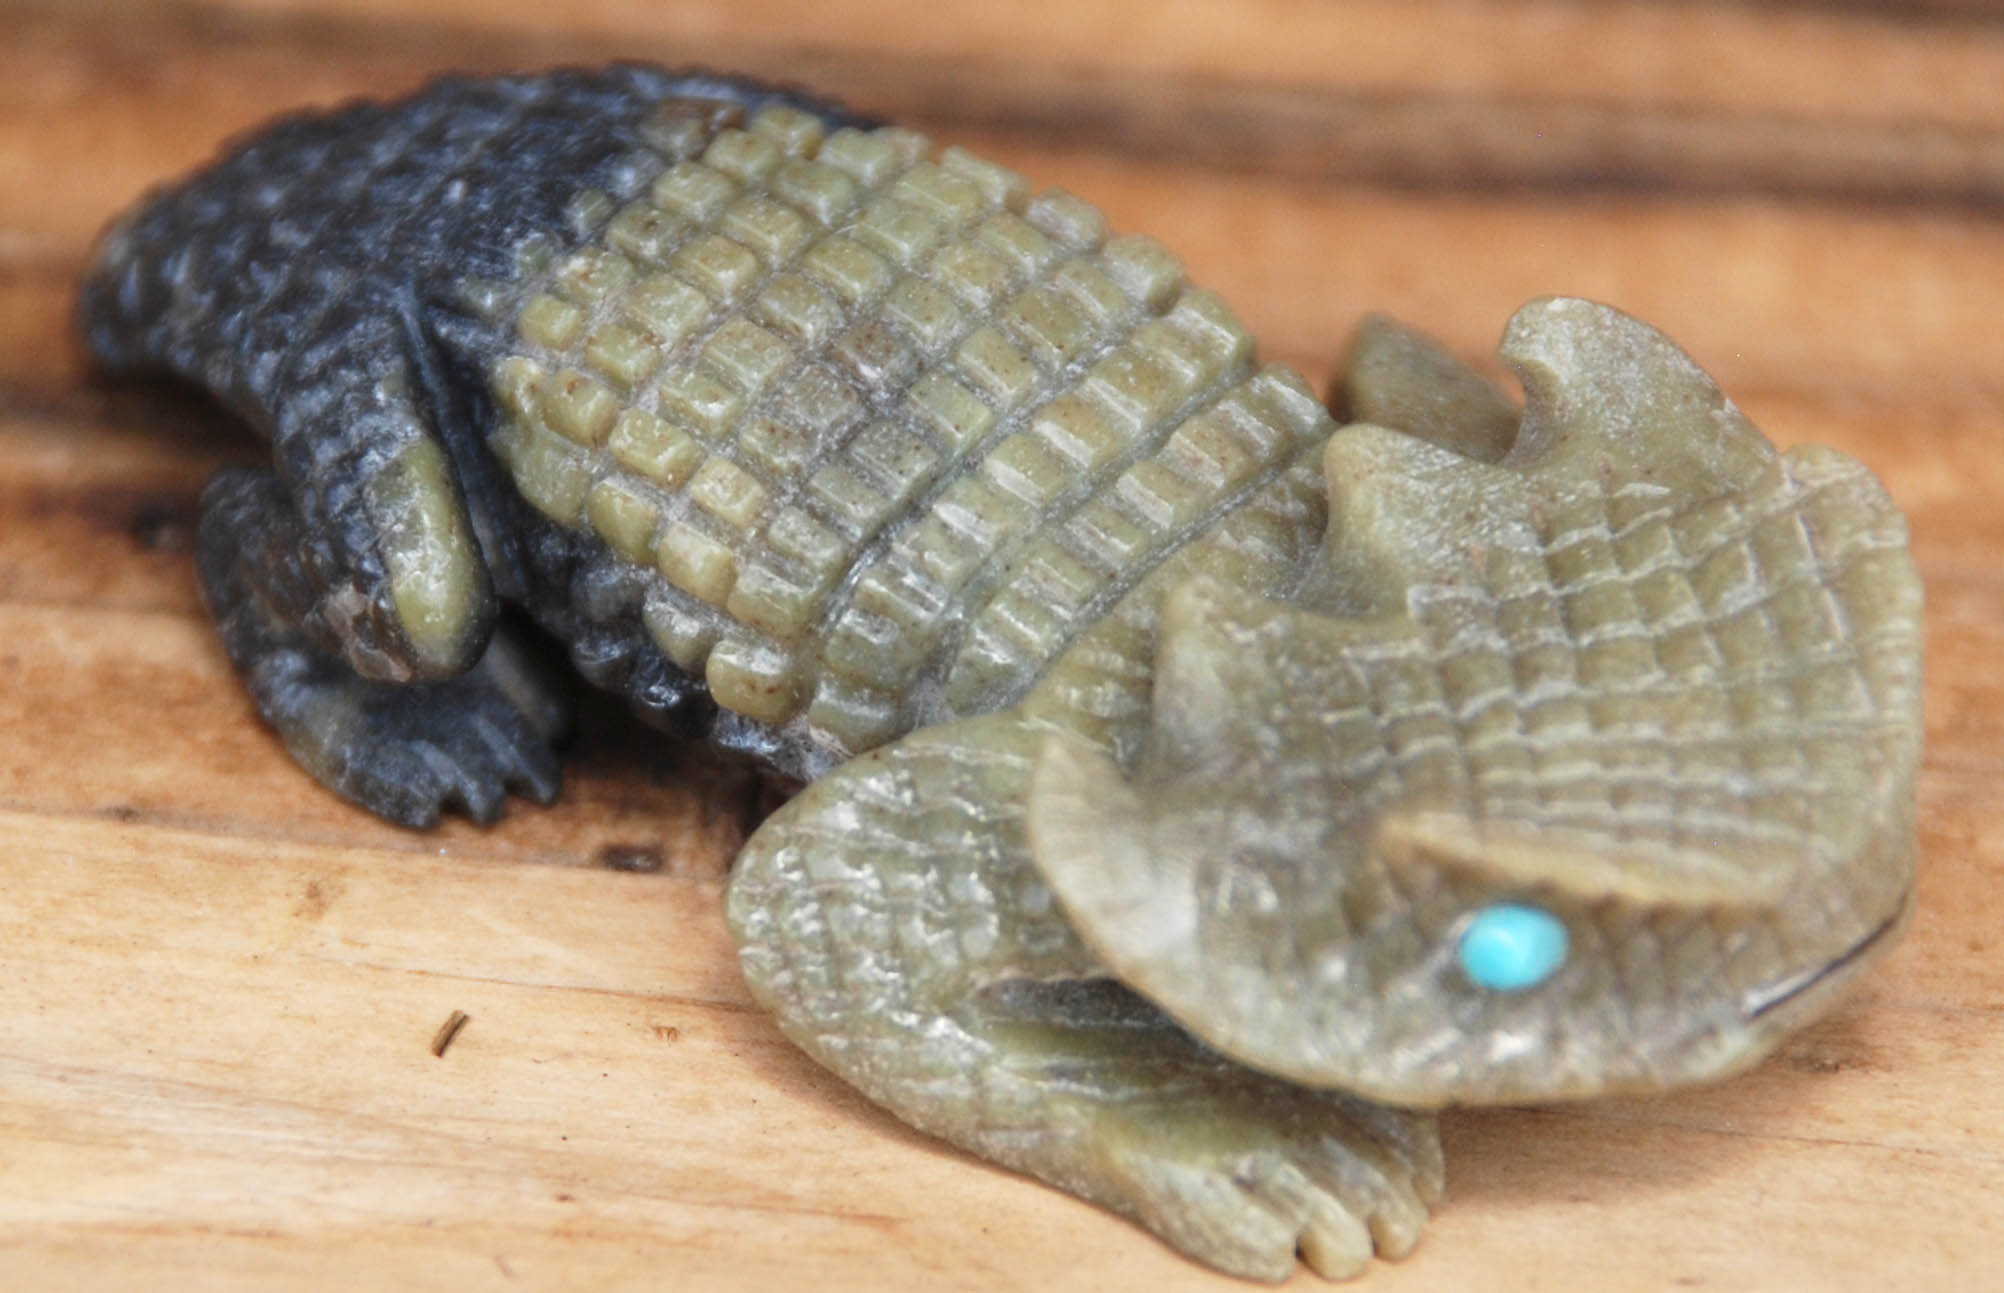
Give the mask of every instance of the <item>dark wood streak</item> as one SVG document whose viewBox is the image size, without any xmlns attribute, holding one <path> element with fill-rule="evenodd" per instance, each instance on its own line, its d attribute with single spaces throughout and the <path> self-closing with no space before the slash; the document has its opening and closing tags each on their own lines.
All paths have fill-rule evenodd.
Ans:
<svg viewBox="0 0 2004 1293">
<path fill-rule="evenodd" d="M 1963 25 L 1993 26 L 2004 19 L 2004 0 L 1654 0 L 1656 7 L 1741 7 L 1765 13 L 1795 11 L 1812 14 L 1851 15 L 1881 18 L 1894 23 L 1940 27 Z M 1592 0 L 1604 4 L 1631 4 L 1634 0 Z"/>
<path fill-rule="evenodd" d="M 1123 89 L 1108 79 L 1049 77 L 1027 92 L 1024 74 L 1010 76 L 1010 102 L 971 91 L 984 69 L 966 67 L 941 74 L 937 98 L 894 111 L 937 124 L 1076 139 L 1079 134 L 1123 154 L 1332 183 L 1362 183 L 1422 191 L 1578 193 L 1666 192 L 2004 210 L 2004 130 L 1972 130 L 1922 122 L 1817 118 L 1541 99 L 1274 89 L 1194 80 Z"/>
<path fill-rule="evenodd" d="M 1703 107 L 1532 97 L 1261 86 L 1233 80 L 1123 73 L 1006 57 L 945 60 L 724 38 L 666 49 L 659 40 L 523 32 L 419 18 L 389 21 L 252 13 L 212 3 L 120 4 L 112 25 L 45 0 L 8 5 L 17 16 L 17 41 L 33 41 L 54 58 L 90 58 L 124 67 L 154 60 L 199 60 L 203 76 L 248 76 L 290 86 L 300 50 L 314 51 L 300 93 L 328 86 L 383 94 L 411 88 L 441 69 L 485 71 L 633 58 L 712 66 L 812 86 L 870 112 L 940 132 L 1020 139 L 1047 151 L 1097 151 L 1227 172 L 1249 172 L 1327 184 L 1365 184 L 1422 192 L 1608 194 L 1671 192 L 1886 206 L 2004 210 L 2004 125 L 1976 127 L 1871 116 L 1814 118 Z M 155 95 L 173 78 L 157 67 L 134 85 Z"/>
</svg>

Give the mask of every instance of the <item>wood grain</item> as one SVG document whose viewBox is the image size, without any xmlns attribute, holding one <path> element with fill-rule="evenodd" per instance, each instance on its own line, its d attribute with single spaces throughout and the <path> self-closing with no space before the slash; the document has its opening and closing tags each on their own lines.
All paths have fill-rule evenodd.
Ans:
<svg viewBox="0 0 2004 1293">
<path fill-rule="evenodd" d="M 646 0 L 0 1 L 0 948 L 0 1285 L 10 1289 L 598 1288 L 1061 1289 L 1229 1287 L 1121 1222 L 912 1135 L 794 1054 L 748 999 L 718 917 L 721 880 L 757 804 L 755 783 L 590 708 L 562 804 L 412 836 L 335 803 L 288 763 L 239 695 L 194 601 L 187 549 L 196 491 L 215 466 L 254 452 L 209 404 L 185 395 L 94 384 L 67 333 L 68 296 L 96 227 L 139 191 L 207 157 L 222 138 L 286 108 L 408 88 L 435 71 L 637 56 L 787 76 L 982 149 L 1166 238 L 1257 327 L 1270 353 L 1326 375 L 1362 310 L 1402 314 L 1479 360 L 1522 298 L 1559 290 L 1614 301 L 1677 335 L 1779 442 L 1829 441 L 1871 464 L 1909 511 L 1930 601 L 1928 756 L 1920 791 L 1924 866 L 1914 932 L 1844 1008 L 1744 1079 L 1656 1100 L 1449 1115 L 1450 1197 L 1414 1258 L 1372 1271 L 1371 1289 L 1921 1289 L 1985 1287 L 2004 1239 L 2004 832 L 2004 327 L 2004 7 L 1987 0 L 1759 4 L 1541 0 L 971 0 L 661 4 Z M 441 1056 L 431 1042 L 455 1010 L 469 1018 Z"/>
</svg>

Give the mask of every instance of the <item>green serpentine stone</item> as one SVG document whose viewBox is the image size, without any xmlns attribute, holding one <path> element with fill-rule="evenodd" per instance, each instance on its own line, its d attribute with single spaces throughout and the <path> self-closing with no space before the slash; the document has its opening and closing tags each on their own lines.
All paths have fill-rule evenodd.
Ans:
<svg viewBox="0 0 2004 1293">
<path fill-rule="evenodd" d="M 1442 1182 L 1429 1108 L 1661 1090 L 1742 1070 L 1821 1012 L 1904 925 L 1911 901 L 1920 720 L 1920 595 L 1901 516 L 1859 464 L 1816 445 L 1778 454 L 1681 352 L 1653 330 L 1601 305 L 1558 299 L 1530 303 L 1511 323 L 1502 353 L 1526 386 L 1528 409 L 1499 434 L 1501 397 L 1425 341 L 1383 323 L 1365 331 L 1347 385 L 1355 407 L 1415 411 L 1412 431 L 1355 423 L 1319 452 L 1331 513 L 1325 544 L 1301 562 L 1237 563 L 1229 522 L 1129 594 L 1013 707 L 918 732 L 832 772 L 772 817 L 741 853 L 729 899 L 751 986 L 801 1046 L 917 1126 L 1129 1214 L 1222 1270 L 1280 1280 L 1299 1256 L 1330 1276 L 1408 1249 Z M 1472 982 L 1457 956 L 1461 935 L 1487 911 L 1529 907 L 1565 930 L 1567 959 L 1534 985 L 1506 993 Z M 1128 700 L 1116 713 L 1082 702 L 1112 688 Z"/>
<path fill-rule="evenodd" d="M 391 819 L 421 826 L 451 803 L 488 820 L 511 789 L 553 796 L 559 707 L 496 617 L 512 601 L 643 714 L 817 780 L 764 823 L 736 860 L 727 911 L 751 989 L 805 1051 L 914 1126 L 1126 1214 L 1221 1270 L 1277 1281 L 1301 1260 L 1332 1277 L 1411 1249 L 1445 1180 L 1432 1109 L 1661 1090 L 1742 1070 L 1819 1014 L 1901 930 L 1912 900 L 1921 602 L 1902 517 L 1858 463 L 1814 445 L 1778 453 L 1667 338 L 1604 305 L 1532 301 L 1503 337 L 1525 409 L 1422 336 L 1380 318 L 1361 328 L 1333 419 L 1295 373 L 1258 364 L 1249 331 L 1162 247 L 974 155 L 754 82 L 630 66 L 439 84 L 407 100 L 283 122 L 108 230 L 84 287 L 83 329 L 102 360 L 203 381 L 275 444 L 273 468 L 225 470 L 205 494 L 196 552 L 206 600 L 263 716 L 323 782 Z"/>
<path fill-rule="evenodd" d="M 674 663 L 705 678 L 718 703 L 766 723 L 802 725 L 823 747 L 856 752 L 930 721 L 988 710 L 1019 697 L 1043 668 L 1164 557 L 1279 480 L 1302 451 L 1335 429 L 1307 387 L 1286 369 L 1255 370 L 1249 333 L 1217 296 L 1185 285 L 1177 259 L 1145 236 L 1110 236 L 1099 212 L 1065 193 L 1033 194 L 1020 176 L 902 129 L 824 131 L 810 115 L 782 106 L 722 132 L 608 220 L 599 239 L 525 280 L 516 324 L 521 347 L 496 363 L 493 386 L 506 411 L 493 442 L 525 496 L 556 521 L 591 527 L 615 551 L 657 572 L 644 608 L 649 631 Z M 1302 499 L 1287 497 L 1274 539 L 1289 555 L 1320 528 Z"/>
</svg>

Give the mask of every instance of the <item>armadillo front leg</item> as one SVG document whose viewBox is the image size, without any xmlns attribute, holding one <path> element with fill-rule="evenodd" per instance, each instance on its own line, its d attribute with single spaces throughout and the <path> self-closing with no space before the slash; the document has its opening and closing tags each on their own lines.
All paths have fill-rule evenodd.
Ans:
<svg viewBox="0 0 2004 1293">
<path fill-rule="evenodd" d="M 1279 1083 L 1205 1050 L 1141 999 L 1102 975 L 1059 913 L 1031 864 L 1023 826 L 1023 799 L 1043 729 L 1011 713 L 930 729 L 851 763 L 816 783 L 764 825 L 738 859 L 729 908 L 750 984 L 798 1045 L 912 1125 L 1135 1218 L 1186 1253 L 1238 1275 L 1281 1280 L 1300 1255 L 1326 1276 L 1353 1273 L 1376 1251 L 1396 1256 L 1412 1246 L 1442 1177 L 1432 1118 Z"/>
<path fill-rule="evenodd" d="M 459 803 L 477 820 L 492 820 L 511 786 L 547 803 L 558 790 L 559 768 L 548 744 L 562 720 L 561 704 L 532 673 L 504 632 L 495 634 L 469 671 L 437 681 L 400 683 L 365 677 L 348 661 L 356 642 L 334 626 L 354 622 L 337 609 L 362 597 L 352 577 L 303 526 L 281 482 L 268 470 L 234 469 L 219 474 L 204 493 L 197 557 L 203 592 L 231 659 L 247 681 L 259 711 L 306 770 L 338 793 L 401 825 L 430 825 L 446 803 Z"/>
</svg>

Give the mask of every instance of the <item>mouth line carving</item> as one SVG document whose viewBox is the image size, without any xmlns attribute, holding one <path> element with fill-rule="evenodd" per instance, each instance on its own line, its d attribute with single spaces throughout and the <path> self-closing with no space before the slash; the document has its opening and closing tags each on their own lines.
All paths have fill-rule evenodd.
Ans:
<svg viewBox="0 0 2004 1293">
<path fill-rule="evenodd" d="M 1909 894 L 1904 896 L 1894 912 L 1861 939 L 1832 960 L 1748 995 L 1744 1005 L 1745 1017 L 1750 1021 L 1757 1020 L 1803 995 L 1860 960 L 1899 926 L 1911 898 Z"/>
</svg>

